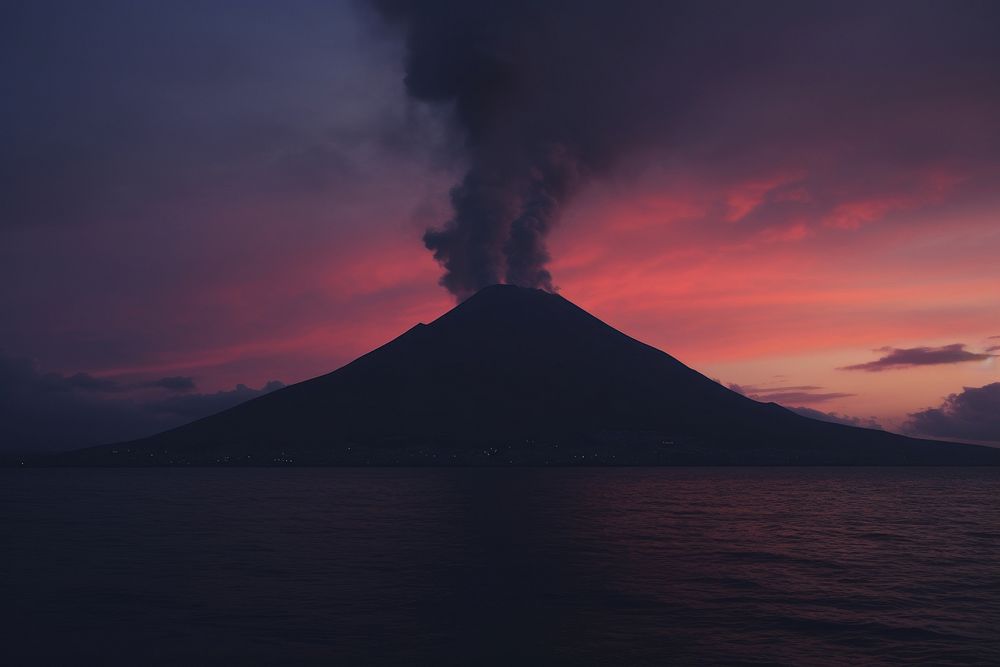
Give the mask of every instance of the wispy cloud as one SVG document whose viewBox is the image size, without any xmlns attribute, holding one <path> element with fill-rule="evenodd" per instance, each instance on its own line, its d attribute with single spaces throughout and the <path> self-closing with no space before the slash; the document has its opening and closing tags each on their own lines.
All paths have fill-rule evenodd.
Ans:
<svg viewBox="0 0 1000 667">
<path fill-rule="evenodd" d="M 958 343 L 939 347 L 894 348 L 884 347 L 875 351 L 886 353 L 877 360 L 839 368 L 839 370 L 857 370 L 874 372 L 918 366 L 950 364 L 985 360 L 995 356 L 987 352 L 979 353 L 967 350 L 965 344 Z"/>
<path fill-rule="evenodd" d="M 729 388 L 755 400 L 767 402 L 773 402 L 783 404 L 813 404 L 853 396 L 854 394 L 839 392 L 822 392 L 823 387 L 811 385 L 785 386 L 766 387 L 762 386 L 730 384 Z"/>
<path fill-rule="evenodd" d="M 833 412 L 825 412 L 805 407 L 791 407 L 790 410 L 800 415 L 817 420 L 857 427 L 877 429 L 882 430 L 881 424 L 873 417 L 862 418 L 843 415 Z"/>
</svg>

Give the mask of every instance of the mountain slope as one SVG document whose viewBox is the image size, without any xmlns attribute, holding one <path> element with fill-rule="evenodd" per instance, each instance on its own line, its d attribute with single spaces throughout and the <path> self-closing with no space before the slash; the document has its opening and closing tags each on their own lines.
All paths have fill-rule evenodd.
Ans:
<svg viewBox="0 0 1000 667">
<path fill-rule="evenodd" d="M 172 431 L 130 443 L 81 450 L 61 459 L 69 463 L 179 464 L 191 463 L 432 464 L 528 463 L 533 464 L 801 464 L 1000 463 L 1000 450 L 916 440 L 887 433 L 809 420 L 776 405 L 755 402 L 699 374 L 668 355 L 622 334 L 558 295 L 516 286 L 490 286 L 428 325 L 417 325 L 396 339 L 332 373 L 297 384 Z"/>
</svg>

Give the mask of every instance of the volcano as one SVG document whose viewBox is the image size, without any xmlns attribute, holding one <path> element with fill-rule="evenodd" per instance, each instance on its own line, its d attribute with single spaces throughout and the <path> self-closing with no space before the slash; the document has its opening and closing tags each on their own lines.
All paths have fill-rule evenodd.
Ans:
<svg viewBox="0 0 1000 667">
<path fill-rule="evenodd" d="M 231 464 L 268 465 L 794 465 L 1000 464 L 1000 449 L 920 440 L 884 432 L 812 420 L 775 404 L 753 401 L 696 372 L 669 355 L 617 331 L 556 293 L 505 285 L 486 287 L 430 324 L 418 324 L 399 337 L 335 371 L 283 389 L 182 427 L 137 441 L 90 448 L 63 455 L 61 463 L 145 465 Z"/>
</svg>

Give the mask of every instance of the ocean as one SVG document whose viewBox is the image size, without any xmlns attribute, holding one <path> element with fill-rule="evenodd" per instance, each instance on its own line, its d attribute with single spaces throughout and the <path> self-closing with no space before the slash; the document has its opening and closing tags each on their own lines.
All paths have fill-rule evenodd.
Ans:
<svg viewBox="0 0 1000 667">
<path fill-rule="evenodd" d="M 1000 664 L 1000 468 L 514 468 L 510 469 L 152 468 L 0 470 L 0 529 L 4 535 L 0 599 L 4 615 L 0 664 L 20 664 L 649 665 L 680 664 Z"/>
</svg>

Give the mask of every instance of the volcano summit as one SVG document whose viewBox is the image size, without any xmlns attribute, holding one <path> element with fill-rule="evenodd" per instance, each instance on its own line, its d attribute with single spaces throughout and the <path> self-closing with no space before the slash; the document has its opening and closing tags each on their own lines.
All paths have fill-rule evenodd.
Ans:
<svg viewBox="0 0 1000 667">
<path fill-rule="evenodd" d="M 918 440 L 885 432 L 816 421 L 794 413 L 778 405 L 751 400 L 694 371 L 667 354 L 619 332 L 558 295 L 535 289 L 497 285 L 487 287 L 428 325 L 419 324 L 392 341 L 333 372 L 278 391 L 176 429 L 133 442 L 90 448 L 62 455 L 57 461 L 68 464 L 129 465 L 241 464 L 368 465 L 793 465 L 1000 464 L 1000 449 Z"/>
</svg>

